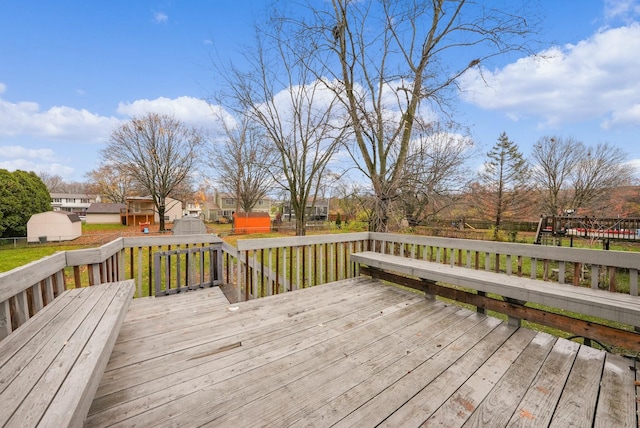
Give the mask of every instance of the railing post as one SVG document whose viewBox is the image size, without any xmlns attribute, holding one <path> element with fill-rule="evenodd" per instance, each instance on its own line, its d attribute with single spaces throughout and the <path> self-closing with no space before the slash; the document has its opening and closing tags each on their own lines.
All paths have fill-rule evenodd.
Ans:
<svg viewBox="0 0 640 428">
<path fill-rule="evenodd" d="M 154 273 L 155 277 L 155 296 L 159 296 L 161 292 L 160 288 L 161 284 L 161 253 L 159 252 L 155 254 L 154 259 L 154 263 L 157 268 Z M 151 297 L 153 293 L 149 292 L 149 297 Z M 169 259 L 168 255 L 166 259 Z"/>
</svg>

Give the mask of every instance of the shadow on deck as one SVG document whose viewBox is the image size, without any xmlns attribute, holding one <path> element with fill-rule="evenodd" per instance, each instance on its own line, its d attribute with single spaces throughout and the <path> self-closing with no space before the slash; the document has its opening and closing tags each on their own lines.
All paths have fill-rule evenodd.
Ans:
<svg viewBox="0 0 640 428">
<path fill-rule="evenodd" d="M 366 278 L 357 278 L 247 302 L 230 304 L 218 287 L 169 297 L 136 299 L 132 303 L 86 421 L 86 426 L 342 426 L 346 427 L 442 425 L 492 427 L 513 425 L 544 426 L 636 426 L 636 370 L 635 361 L 530 330 L 512 327 L 495 319 Z"/>
</svg>

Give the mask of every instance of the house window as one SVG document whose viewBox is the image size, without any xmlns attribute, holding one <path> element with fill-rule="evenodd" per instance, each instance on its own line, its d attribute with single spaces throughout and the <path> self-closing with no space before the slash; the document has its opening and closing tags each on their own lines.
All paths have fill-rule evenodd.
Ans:
<svg viewBox="0 0 640 428">
<path fill-rule="evenodd" d="M 226 205 L 233 205 L 234 203 L 234 199 L 226 198 L 228 199 L 224 199 L 223 202 Z"/>
<path fill-rule="evenodd" d="M 81 203 L 89 203 L 89 199 L 81 199 Z"/>
<path fill-rule="evenodd" d="M 61 203 L 61 199 L 59 198 L 53 198 L 52 201 L 54 203 Z"/>
</svg>

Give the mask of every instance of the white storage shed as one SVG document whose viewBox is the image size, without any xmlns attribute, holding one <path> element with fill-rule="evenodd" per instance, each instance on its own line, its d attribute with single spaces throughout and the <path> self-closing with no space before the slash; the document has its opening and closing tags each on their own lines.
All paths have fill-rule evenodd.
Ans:
<svg viewBox="0 0 640 428">
<path fill-rule="evenodd" d="M 75 213 L 56 211 L 58 212 L 50 211 L 32 215 L 27 224 L 27 242 L 65 241 L 76 239 L 82 235 L 82 223 L 80 217 Z"/>
</svg>

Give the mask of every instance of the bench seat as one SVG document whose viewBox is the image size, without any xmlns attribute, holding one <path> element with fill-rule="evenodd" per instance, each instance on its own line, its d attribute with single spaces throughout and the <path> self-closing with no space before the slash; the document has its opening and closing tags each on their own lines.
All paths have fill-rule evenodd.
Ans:
<svg viewBox="0 0 640 428">
<path fill-rule="evenodd" d="M 0 426 L 14 426 L 19 427 L 42 426 L 51 427 L 82 426 L 109 358 L 133 295 L 135 287 L 133 279 L 65 291 L 0 343 Z"/>
<path fill-rule="evenodd" d="M 419 278 L 472 289 L 526 302 L 530 302 L 635 326 L 640 325 L 640 297 L 606 291 L 515 276 L 443 264 L 422 260 L 367 251 L 351 254 L 351 261 L 374 268 L 391 271 Z"/>
</svg>

